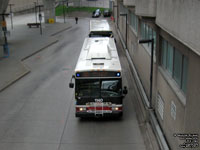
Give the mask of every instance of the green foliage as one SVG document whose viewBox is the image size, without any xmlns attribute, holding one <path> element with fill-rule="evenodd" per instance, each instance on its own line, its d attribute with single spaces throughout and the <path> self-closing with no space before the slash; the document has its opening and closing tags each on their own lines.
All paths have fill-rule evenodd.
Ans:
<svg viewBox="0 0 200 150">
<path fill-rule="evenodd" d="M 55 12 L 56 17 L 57 16 L 61 16 L 63 13 L 63 6 L 59 5 L 61 6 L 56 7 Z M 67 8 L 65 7 L 67 6 L 64 6 L 65 12 Z"/>
<path fill-rule="evenodd" d="M 91 7 L 73 7 L 71 6 L 67 8 L 65 5 L 64 8 L 65 13 L 70 13 L 76 11 L 83 11 L 92 13 L 94 10 L 98 9 L 102 10 L 100 11 L 103 12 L 105 8 Z M 56 16 L 59 16 L 63 15 L 63 5 L 59 5 L 61 6 L 56 7 Z"/>
</svg>

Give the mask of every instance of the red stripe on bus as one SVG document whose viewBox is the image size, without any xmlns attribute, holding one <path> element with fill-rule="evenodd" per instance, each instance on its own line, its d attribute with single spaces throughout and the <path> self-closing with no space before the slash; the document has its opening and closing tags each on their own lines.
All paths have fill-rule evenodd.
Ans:
<svg viewBox="0 0 200 150">
<path fill-rule="evenodd" d="M 112 108 L 110 107 L 87 107 L 87 110 L 112 110 Z"/>
</svg>

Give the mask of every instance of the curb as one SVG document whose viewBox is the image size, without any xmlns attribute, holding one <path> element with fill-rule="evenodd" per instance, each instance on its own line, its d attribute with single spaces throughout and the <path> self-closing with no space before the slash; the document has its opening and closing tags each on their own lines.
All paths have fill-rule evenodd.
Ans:
<svg viewBox="0 0 200 150">
<path fill-rule="evenodd" d="M 31 70 L 26 67 L 25 66 L 25 65 L 21 63 L 25 68 L 27 70 L 20 75 L 14 79 L 9 82 L 4 86 L 0 89 L 0 92 L 4 91 L 5 89 L 12 85 L 19 80 L 31 72 Z"/>
<path fill-rule="evenodd" d="M 54 36 L 58 34 L 71 28 L 73 27 L 71 26 L 68 27 L 57 32 L 50 35 L 50 36 Z"/>
<path fill-rule="evenodd" d="M 22 63 L 23 61 L 38 53 L 43 50 L 52 45 L 58 42 L 60 40 L 55 40 L 55 41 L 49 44 L 33 53 L 29 55 L 24 58 L 22 58 L 20 64 L 21 62 L 21 65 L 27 70 L 14 79 L 10 81 L 4 86 L 0 89 L 0 92 L 4 91 L 5 89 L 12 85 L 19 80 L 31 72 L 31 70 L 26 66 Z"/>
<path fill-rule="evenodd" d="M 38 53 L 52 45 L 58 42 L 60 40 L 56 40 L 51 43 L 45 46 L 31 54 L 21 59 L 21 61 L 23 61 L 29 58 Z"/>
<path fill-rule="evenodd" d="M 24 61 L 29 58 L 40 52 L 45 49 L 51 46 L 59 41 L 60 40 L 56 39 L 54 41 L 41 48 L 38 50 L 36 50 L 36 51 L 21 59 L 20 63 L 24 68 L 25 71 L 13 79 L 12 79 L 6 83 L 6 84 L 1 87 L 3 88 L 0 88 L 0 92 L 4 91 L 5 89 L 9 87 L 22 78 L 31 72 L 30 68 L 29 68 L 23 64 L 23 60 Z M 50 36 L 54 36 L 62 32 L 71 28 L 72 27 L 71 25 L 57 32 L 50 35 Z"/>
</svg>

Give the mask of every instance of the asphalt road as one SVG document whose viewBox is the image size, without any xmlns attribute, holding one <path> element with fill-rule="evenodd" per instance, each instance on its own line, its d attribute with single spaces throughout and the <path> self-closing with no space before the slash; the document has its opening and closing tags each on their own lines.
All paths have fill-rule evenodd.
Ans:
<svg viewBox="0 0 200 150">
<path fill-rule="evenodd" d="M 124 78 L 124 83 L 129 87 L 129 93 L 124 100 L 124 115 L 122 119 L 108 120 L 110 119 L 90 119 L 82 120 L 78 118 L 75 118 L 74 111 L 74 90 L 68 88 L 68 84 L 74 71 L 75 66 L 85 37 L 87 36 L 89 27 L 89 19 L 79 19 L 79 24 L 74 26 L 69 30 L 63 32 L 57 35 L 59 42 L 26 60 L 24 63 L 31 68 L 31 73 L 4 91 L 0 93 L 0 150 L 87 150 L 134 150 L 145 150 L 144 141 L 141 134 L 132 101 L 133 96 L 132 85 L 128 76 L 129 72 L 125 56 L 120 51 L 120 56 L 122 65 Z"/>
</svg>

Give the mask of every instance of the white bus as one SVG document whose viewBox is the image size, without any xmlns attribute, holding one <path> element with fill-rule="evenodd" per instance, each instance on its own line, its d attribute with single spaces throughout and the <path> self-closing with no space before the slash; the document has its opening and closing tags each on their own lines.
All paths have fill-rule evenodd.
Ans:
<svg viewBox="0 0 200 150">
<path fill-rule="evenodd" d="M 128 92 L 126 86 L 122 87 L 122 72 L 120 62 L 114 40 L 113 38 L 107 38 L 109 37 L 104 38 L 86 38 L 83 45 L 77 64 L 75 70 L 75 75 L 73 75 L 71 81 L 69 85 L 70 89 L 74 87 L 74 83 L 72 83 L 72 79 L 75 79 L 75 90 L 76 112 L 76 117 L 92 117 L 115 116 L 122 116 L 123 110 L 123 98 Z"/>
<path fill-rule="evenodd" d="M 90 20 L 90 30 L 89 37 L 113 37 L 113 33 L 107 20 Z"/>
</svg>

